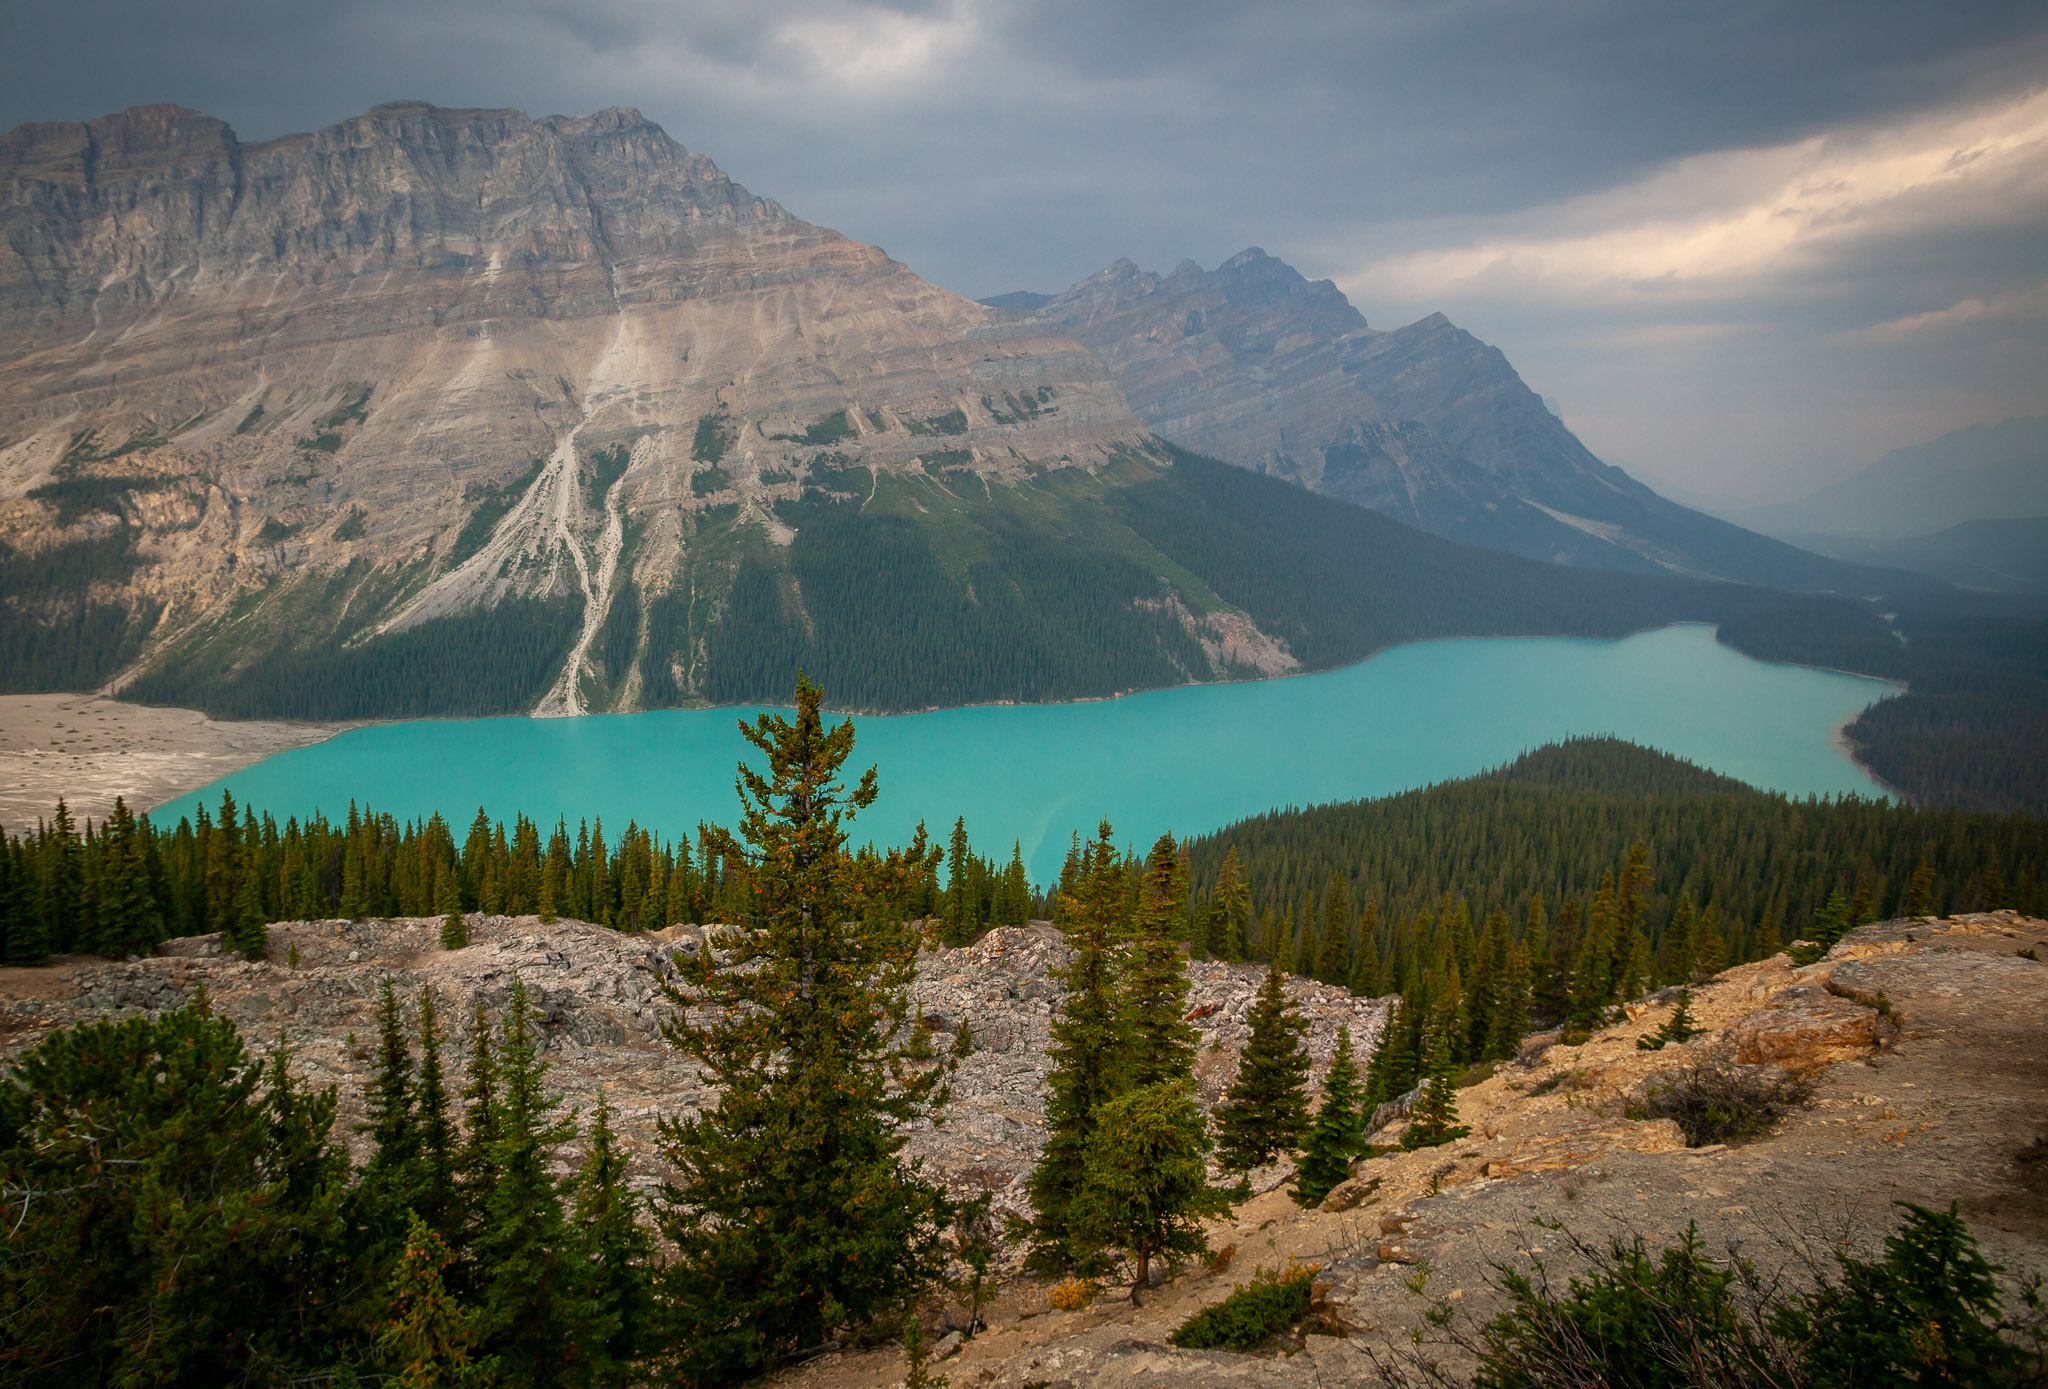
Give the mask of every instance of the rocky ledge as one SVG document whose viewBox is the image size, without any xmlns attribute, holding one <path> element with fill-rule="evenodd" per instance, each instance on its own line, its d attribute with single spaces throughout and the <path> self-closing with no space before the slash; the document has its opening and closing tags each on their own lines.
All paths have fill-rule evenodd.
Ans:
<svg viewBox="0 0 2048 1389">
<path fill-rule="evenodd" d="M 1215 1257 L 1179 1271 L 1138 1308 L 1111 1291 L 1075 1311 L 1052 1309 L 1041 1284 L 1012 1275 L 972 1341 L 937 1330 L 953 1385 L 1125 1386 L 1171 1377 L 1182 1387 L 1372 1383 L 1430 1311 L 1484 1319 L 1501 1266 L 1527 1272 L 1540 1258 L 1556 1278 L 1574 1267 L 1572 1241 L 1641 1235 L 1653 1250 L 1695 1225 L 1710 1252 L 1735 1250 L 1777 1270 L 1846 1243 L 1870 1250 L 1894 1224 L 1896 1200 L 1959 1206 L 1992 1260 L 2016 1274 L 2048 1267 L 2048 1168 L 2038 1157 L 2048 1121 L 2048 922 L 1998 913 L 1882 923 L 1855 931 L 1804 968 L 1785 955 L 1728 970 L 1690 991 L 1698 1036 L 1651 1051 L 1637 1045 L 1673 1015 L 1674 992 L 1633 1002 L 1620 1020 L 1574 1045 L 1543 1035 L 1459 1096 L 1462 1141 L 1403 1153 L 1397 1110 L 1373 1137 L 1383 1147 L 1315 1210 L 1291 1202 L 1284 1167 L 1258 1174 L 1254 1196 L 1209 1230 Z M 0 1061 L 74 1020 L 177 1006 L 201 986 L 261 1052 L 288 1036 L 307 1078 L 340 1088 L 342 1134 L 355 1143 L 378 993 L 386 979 L 408 996 L 430 987 L 451 1025 L 451 1062 L 461 1064 L 460 1024 L 477 1001 L 498 1010 L 518 977 L 537 1002 L 555 1083 L 579 1109 L 607 1094 L 634 1151 L 638 1182 L 658 1181 L 653 1120 L 709 1098 L 696 1070 L 661 1039 L 661 978 L 678 952 L 704 948 L 702 928 L 631 937 L 579 922 L 474 917 L 467 949 L 442 951 L 437 920 L 278 923 L 264 962 L 225 958 L 213 937 L 169 942 L 156 957 L 125 962 L 72 959 L 39 970 L 0 970 Z M 1062 941 L 1038 922 L 922 956 L 915 997 L 941 1034 L 973 1033 L 943 1124 L 914 1133 L 911 1150 L 959 1190 L 994 1189 L 1000 1208 L 1022 1209 L 1021 1184 L 1042 1144 L 1042 1098 Z M 1179 1351 L 1166 1341 L 1175 1326 L 1250 1275 L 1294 1259 L 1319 1265 L 1316 1311 L 1331 1334 L 1260 1354 Z M 1644 1112 L 1644 1096 L 1682 1070 L 1704 1064 L 1808 1085 L 1806 1100 L 1746 1143 L 1691 1146 L 1679 1123 Z M 1189 1018 L 1202 1035 L 1198 1078 L 1211 1103 L 1235 1075 L 1259 969 L 1196 961 Z M 1308 1019 L 1319 1076 L 1343 1025 L 1368 1048 L 1378 1038 L 1387 1004 L 1296 979 L 1289 994 Z M 902 1382 L 902 1354 L 890 1348 L 825 1355 L 781 1377 L 821 1389 L 881 1389 Z"/>
</svg>

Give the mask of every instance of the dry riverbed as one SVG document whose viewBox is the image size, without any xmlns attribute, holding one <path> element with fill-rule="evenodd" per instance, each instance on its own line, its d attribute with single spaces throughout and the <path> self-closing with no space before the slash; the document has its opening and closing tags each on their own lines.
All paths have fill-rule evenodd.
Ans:
<svg viewBox="0 0 2048 1389">
<path fill-rule="evenodd" d="M 0 825 L 15 833 L 49 815 L 61 795 L 75 818 L 104 818 L 118 796 L 139 813 L 281 751 L 316 743 L 360 724 L 268 721 L 217 722 L 194 710 L 138 706 L 86 694 L 0 694 Z"/>
</svg>

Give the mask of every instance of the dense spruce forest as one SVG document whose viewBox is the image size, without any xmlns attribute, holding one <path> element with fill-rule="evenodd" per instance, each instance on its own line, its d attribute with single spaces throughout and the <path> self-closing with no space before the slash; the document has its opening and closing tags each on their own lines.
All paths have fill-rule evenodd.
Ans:
<svg viewBox="0 0 2048 1389">
<path fill-rule="evenodd" d="M 347 719 L 361 717 L 404 718 L 506 714 L 528 710 L 549 687 L 581 625 L 580 599 L 506 599 L 492 608 L 429 620 L 406 630 L 357 645 L 336 643 L 286 647 L 223 675 L 218 650 L 209 644 L 162 659 L 120 690 L 121 697 L 143 703 L 199 707 L 219 718 Z"/>
<path fill-rule="evenodd" d="M 1371 903 L 1385 947 L 1402 922 L 1423 923 L 1425 932 L 1448 913 L 1479 921 L 1503 911 L 1519 930 L 1535 915 L 1547 920 L 1586 900 L 1638 842 L 1649 848 L 1644 927 L 1653 951 L 1681 902 L 1716 914 L 1732 960 L 1806 935 L 1838 893 L 1861 919 L 2010 907 L 2036 914 L 2048 908 L 2048 820 L 2023 814 L 1992 814 L 1861 799 L 1796 799 L 1762 791 L 1659 752 L 1610 738 L 1582 738 L 1539 749 L 1494 772 L 1383 798 L 1267 812 L 1189 842 L 1195 884 L 1213 886 L 1231 855 L 1260 921 L 1312 924 L 1319 939 L 1326 901 L 1340 874 L 1353 919 Z M 1356 939 L 1345 942 L 1346 960 L 1357 954 Z"/>
<path fill-rule="evenodd" d="M 137 656 L 158 613 L 153 604 L 134 611 L 103 598 L 104 586 L 123 584 L 140 565 L 134 529 L 124 524 L 109 533 L 63 543 L 30 556 L 0 541 L 0 691 L 83 690 L 103 684 Z"/>
<path fill-rule="evenodd" d="M 1400 991 L 1405 959 L 1447 922 L 1462 930 L 1501 911 L 1517 926 L 1579 910 L 1636 842 L 1650 848 L 1643 929 L 1654 952 L 1677 912 L 1713 910 L 1729 960 L 1748 958 L 1808 933 L 1838 894 L 1858 918 L 2003 906 L 2047 911 L 2048 820 L 1854 799 L 1801 801 L 1765 793 L 1654 751 L 1610 739 L 1583 739 L 1535 751 L 1500 771 L 1382 799 L 1267 813 L 1187 843 L 1194 890 L 1180 934 L 1195 949 L 1237 959 L 1280 957 L 1295 968 L 1376 994 Z M 219 807 L 164 828 L 121 807 L 103 823 L 78 826 L 63 806 L 33 829 L 0 834 L 0 957 L 15 965 L 75 951 L 117 955 L 147 951 L 164 938 L 220 931 L 253 939 L 267 920 L 438 915 L 453 910 L 569 917 L 629 930 L 740 917 L 750 908 L 702 827 L 668 840 L 647 827 L 493 820 L 482 808 L 465 827 L 435 817 L 411 822 L 353 806 L 345 820 L 278 818 L 224 796 Z M 962 944 L 989 927 L 1052 915 L 1059 885 L 1029 884 L 1018 845 L 984 858 L 956 819 L 943 861 L 899 910 L 942 922 L 943 940 Z M 1341 871 L 1344 930 L 1332 937 L 1330 895 Z M 1379 934 L 1368 952 L 1361 933 L 1370 921 Z M 1357 973 L 1366 957 L 1382 975 Z"/>
<path fill-rule="evenodd" d="M 1955 593 L 1950 596 L 1915 596 L 1879 611 L 1870 604 L 1839 600 L 1763 600 L 1723 620 L 1719 640 L 1758 658 L 1842 669 L 1902 682 L 1908 693 L 1877 703 L 1852 722 L 1847 732 L 1860 757 L 1883 781 L 1922 801 L 1982 809 L 2048 812 L 2048 631 L 2039 600 Z"/>
</svg>

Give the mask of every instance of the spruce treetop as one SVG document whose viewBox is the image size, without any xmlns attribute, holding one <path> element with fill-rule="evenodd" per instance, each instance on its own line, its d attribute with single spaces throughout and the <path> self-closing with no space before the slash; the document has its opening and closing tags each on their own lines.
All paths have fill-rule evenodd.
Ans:
<svg viewBox="0 0 2048 1389">
<path fill-rule="evenodd" d="M 1276 963 L 1269 967 L 1249 1016 L 1250 1034 L 1234 1084 L 1217 1110 L 1219 1160 L 1226 1171 L 1244 1171 L 1269 1163 L 1298 1142 L 1307 1118 L 1306 1083 L 1311 1063 L 1303 1041 L 1308 1025 L 1285 999 L 1285 974 Z"/>
</svg>

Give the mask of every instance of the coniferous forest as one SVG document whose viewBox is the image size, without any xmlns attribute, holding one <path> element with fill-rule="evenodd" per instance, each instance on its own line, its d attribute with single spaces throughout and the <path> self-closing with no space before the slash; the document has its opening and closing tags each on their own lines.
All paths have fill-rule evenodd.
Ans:
<svg viewBox="0 0 2048 1389">
<path fill-rule="evenodd" d="M 903 1126 L 940 1112 L 951 1065 L 906 1001 L 918 950 L 1048 913 L 1071 947 L 1053 1033 L 1044 1154 L 1030 1180 L 1029 1261 L 1087 1295 L 1118 1268 L 1141 1299 L 1152 1267 L 1204 1255 L 1203 1221 L 1232 1200 L 1205 1175 L 1211 1152 L 1236 1171 L 1301 1146 L 1296 1198 L 1312 1204 L 1364 1146 L 1373 1106 L 1403 1098 L 1409 1147 L 1456 1139 L 1455 1084 L 1544 1024 L 1583 1034 L 1629 999 L 1783 947 L 1816 954 L 1854 925 L 1881 916 L 2011 905 L 2040 912 L 2048 826 L 2038 819 L 1844 801 L 1790 801 L 1613 739 L 1546 747 L 1490 774 L 1377 801 L 1273 813 L 1191 842 L 1163 835 L 1142 854 L 1119 849 L 1108 824 L 1074 846 L 1049 892 L 1026 882 L 1021 855 L 980 856 L 957 818 L 946 844 L 850 850 L 845 825 L 875 798 L 875 772 L 842 780 L 854 729 L 824 723 L 818 689 L 800 682 L 795 713 L 741 725 L 771 772 L 740 771 L 741 820 L 670 841 L 641 828 L 476 818 L 459 833 L 439 817 L 407 824 L 355 807 L 341 823 L 284 821 L 231 801 L 165 831 L 126 810 L 81 828 L 62 807 L 31 833 L 0 838 L 0 921 L 10 965 L 65 953 L 140 954 L 168 936 L 219 930 L 227 947 L 261 957 L 270 920 L 445 915 L 444 945 L 462 945 L 469 910 L 576 917 L 635 932 L 682 920 L 732 922 L 719 948 L 680 956 L 664 1036 L 709 1068 L 721 1092 L 713 1109 L 661 1121 L 661 1156 L 676 1176 L 651 1197 L 634 1192 L 606 1109 L 580 1124 L 560 1111 L 523 992 L 498 1017 L 438 1018 L 432 993 L 381 996 L 364 1165 L 352 1168 L 334 1130 L 336 1095 L 301 1087 L 287 1046 L 257 1059 L 202 995 L 176 1011 L 60 1030 L 21 1056 L 0 1089 L 0 1171 L 14 1227 L 0 1292 L 10 1382 L 398 1383 L 552 1385 L 737 1383 L 836 1337 L 906 1335 L 918 1306 L 986 1270 L 995 1235 L 983 1201 L 949 1197 L 901 1158 Z M 1240 1078 L 1212 1123 L 1193 1098 L 1194 1032 L 1185 1021 L 1189 955 L 1271 961 Z M 1287 970 L 1396 1000 L 1383 1044 L 1355 1061 L 1348 1043 L 1311 1114 L 1299 1030 L 1278 985 Z M 466 1032 L 460 1078 L 442 1060 L 452 1029 Z"/>
</svg>

